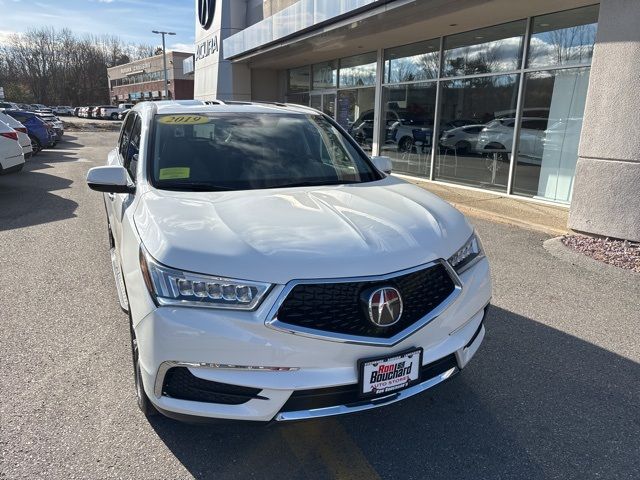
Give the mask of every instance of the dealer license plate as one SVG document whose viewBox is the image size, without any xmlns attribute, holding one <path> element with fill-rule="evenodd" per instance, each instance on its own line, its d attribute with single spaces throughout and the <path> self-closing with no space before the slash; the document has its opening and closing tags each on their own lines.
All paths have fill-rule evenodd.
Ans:
<svg viewBox="0 0 640 480">
<path fill-rule="evenodd" d="M 359 360 L 360 382 L 360 395 L 366 397 L 378 396 L 391 393 L 411 386 L 420 382 L 420 371 L 422 363 L 422 348 L 403 352 L 390 357 L 373 359 Z"/>
</svg>

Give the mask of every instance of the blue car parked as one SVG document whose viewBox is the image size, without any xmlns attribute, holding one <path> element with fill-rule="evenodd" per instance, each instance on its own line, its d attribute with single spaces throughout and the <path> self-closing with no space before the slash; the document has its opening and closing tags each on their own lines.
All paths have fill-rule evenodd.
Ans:
<svg viewBox="0 0 640 480">
<path fill-rule="evenodd" d="M 28 134 L 31 139 L 34 154 L 45 148 L 51 148 L 55 146 L 58 140 L 55 132 L 52 127 L 40 118 L 35 113 L 19 110 L 5 110 L 4 113 L 8 114 L 23 124 L 27 128 Z"/>
</svg>

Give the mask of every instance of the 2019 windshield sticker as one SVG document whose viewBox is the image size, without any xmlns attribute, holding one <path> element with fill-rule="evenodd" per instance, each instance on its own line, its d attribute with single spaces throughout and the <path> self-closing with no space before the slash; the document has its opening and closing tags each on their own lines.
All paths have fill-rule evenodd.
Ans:
<svg viewBox="0 0 640 480">
<path fill-rule="evenodd" d="M 190 167 L 173 167 L 171 168 L 164 168 L 160 169 L 159 174 L 159 180 L 187 179 L 190 178 Z"/>
<path fill-rule="evenodd" d="M 162 116 L 159 120 L 160 123 L 165 124 L 192 125 L 200 124 L 204 124 L 209 122 L 209 118 L 207 116 L 199 115 L 169 115 L 165 116 Z"/>
</svg>

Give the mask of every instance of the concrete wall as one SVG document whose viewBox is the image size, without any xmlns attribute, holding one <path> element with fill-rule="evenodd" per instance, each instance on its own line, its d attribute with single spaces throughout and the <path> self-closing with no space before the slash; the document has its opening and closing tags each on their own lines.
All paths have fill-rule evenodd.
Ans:
<svg viewBox="0 0 640 480">
<path fill-rule="evenodd" d="M 167 67 L 170 71 L 169 78 L 172 79 L 193 80 L 192 75 L 188 74 L 184 74 L 183 65 L 184 60 L 193 55 L 189 53 L 168 51 L 167 54 Z"/>
<path fill-rule="evenodd" d="M 640 78 L 640 0 L 601 0 L 599 25 L 590 78 L 590 84 L 584 116 L 569 223 L 569 227 L 575 230 L 601 235 L 640 241 L 640 138 L 638 127 L 640 123 L 640 97 L 637 88 Z"/>
<path fill-rule="evenodd" d="M 264 19 L 264 0 L 247 0 L 246 15 L 246 25 L 250 26 Z"/>
<path fill-rule="evenodd" d="M 256 69 L 251 71 L 251 91 L 252 93 L 251 100 L 256 101 L 282 101 L 281 94 L 279 88 L 279 84 L 278 71 L 274 70 Z"/>
</svg>

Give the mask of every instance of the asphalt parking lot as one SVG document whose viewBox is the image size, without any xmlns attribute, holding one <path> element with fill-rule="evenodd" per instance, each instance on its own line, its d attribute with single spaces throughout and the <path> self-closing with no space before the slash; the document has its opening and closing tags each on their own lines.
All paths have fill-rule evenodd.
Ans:
<svg viewBox="0 0 640 480">
<path fill-rule="evenodd" d="M 559 260 L 543 249 L 545 234 L 473 218 L 492 263 L 494 282 L 494 307 L 487 321 L 487 338 L 471 365 L 447 383 L 399 404 L 346 417 L 286 425 L 263 426 L 232 423 L 193 426 L 158 417 L 150 422 L 136 409 L 126 316 L 119 309 L 110 266 L 101 194 L 90 191 L 83 182 L 87 169 L 104 163 L 107 151 L 115 144 L 117 132 L 72 132 L 58 146 L 31 159 L 21 174 L 0 177 L 0 354 L 3 370 L 0 380 L 0 478 L 151 478 L 155 479 L 204 478 L 485 479 L 640 479 L 640 280 L 632 274 L 608 270 L 594 271 Z"/>
</svg>

